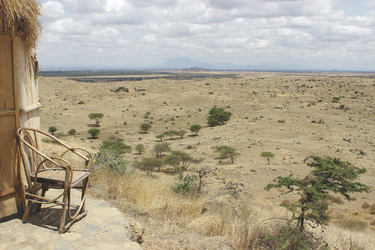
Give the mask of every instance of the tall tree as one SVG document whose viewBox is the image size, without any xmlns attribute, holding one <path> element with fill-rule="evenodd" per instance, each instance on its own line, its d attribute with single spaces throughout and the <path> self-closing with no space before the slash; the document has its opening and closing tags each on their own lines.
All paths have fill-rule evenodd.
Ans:
<svg viewBox="0 0 375 250">
<path fill-rule="evenodd" d="M 296 203 L 291 206 L 283 205 L 292 212 L 292 216 L 291 221 L 296 220 L 299 227 L 300 232 L 304 230 L 305 224 L 305 220 L 309 220 L 319 225 L 325 224 L 329 218 L 328 209 L 328 204 L 327 200 L 329 191 L 343 195 L 347 200 L 351 200 L 350 193 L 361 192 L 369 192 L 372 188 L 357 181 L 360 175 L 368 171 L 364 168 L 359 168 L 348 162 L 342 161 L 340 159 L 327 156 L 322 157 L 316 156 L 311 156 L 305 159 L 305 163 L 314 169 L 304 179 L 292 178 L 293 174 L 286 177 L 277 177 L 278 182 L 269 184 L 264 188 L 268 191 L 273 188 L 286 188 L 284 194 L 296 192 L 300 195 L 300 199 Z"/>
<path fill-rule="evenodd" d="M 90 113 L 88 116 L 90 120 L 95 120 L 95 126 L 98 127 L 99 127 L 99 122 L 100 124 L 101 120 L 104 116 L 104 114 L 102 113 Z"/>
</svg>

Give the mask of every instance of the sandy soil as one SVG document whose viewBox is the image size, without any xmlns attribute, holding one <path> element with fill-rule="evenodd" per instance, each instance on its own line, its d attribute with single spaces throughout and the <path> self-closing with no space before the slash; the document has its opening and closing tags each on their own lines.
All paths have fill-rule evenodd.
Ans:
<svg viewBox="0 0 375 250">
<path fill-rule="evenodd" d="M 282 200 L 294 198 L 281 196 L 277 190 L 266 192 L 263 188 L 278 176 L 293 175 L 303 177 L 310 170 L 302 161 L 310 155 L 327 155 L 348 161 L 359 167 L 364 167 L 369 170 L 361 180 L 364 184 L 375 185 L 375 75 L 355 74 L 229 72 L 237 77 L 209 77 L 196 79 L 166 79 L 162 78 L 137 81 L 105 82 L 81 82 L 61 77 L 39 77 L 40 99 L 42 104 L 41 115 L 42 129 L 47 130 L 49 126 L 56 126 L 61 134 L 73 128 L 79 133 L 75 136 L 67 136 L 62 138 L 72 144 L 88 147 L 94 154 L 98 149 L 101 141 L 111 135 L 123 138 L 125 143 L 133 147 L 133 153 L 125 155 L 128 160 L 140 160 L 142 156 L 136 154 L 134 149 L 137 144 L 144 144 L 146 150 L 145 155 L 151 155 L 152 148 L 158 141 L 155 136 L 169 130 L 189 130 L 190 124 L 199 123 L 204 127 L 197 136 L 190 136 L 190 132 L 182 139 L 167 140 L 172 149 L 185 151 L 197 158 L 205 158 L 199 165 L 192 166 L 192 170 L 203 167 L 211 171 L 205 179 L 205 191 L 215 190 L 222 193 L 231 192 L 225 189 L 225 183 L 229 181 L 242 183 L 240 195 L 243 199 L 251 199 L 257 204 L 276 207 Z M 371 215 L 368 209 L 360 208 L 363 203 L 375 204 L 374 193 L 353 195 L 355 201 L 331 205 L 333 219 L 340 217 L 344 214 L 375 225 L 375 215 Z M 215 105 L 234 113 L 227 125 L 216 127 L 207 127 L 206 119 L 208 112 Z M 95 123 L 89 120 L 88 114 L 93 112 L 104 113 L 99 139 L 90 139 L 87 131 Z M 226 145 L 236 148 L 240 153 L 232 165 L 229 160 L 219 161 L 215 146 Z M 152 120 L 152 128 L 148 134 L 140 133 L 139 125 Z M 272 151 L 275 155 L 270 165 L 259 154 L 264 151 Z M 127 87 L 129 92 L 112 92 L 119 87 Z M 230 74 L 227 72 L 215 72 L 215 74 Z M 338 102 L 333 102 L 334 96 L 339 98 Z M 134 91 L 142 87 L 146 91 Z M 149 119 L 144 117 L 149 111 Z"/>
</svg>

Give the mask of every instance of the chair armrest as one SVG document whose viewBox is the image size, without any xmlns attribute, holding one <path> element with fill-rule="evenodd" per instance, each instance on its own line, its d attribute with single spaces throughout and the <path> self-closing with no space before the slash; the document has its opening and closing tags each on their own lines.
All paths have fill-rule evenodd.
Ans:
<svg viewBox="0 0 375 250">
<path fill-rule="evenodd" d="M 72 185 L 71 184 L 73 177 L 73 171 L 71 166 L 65 159 L 57 157 L 50 157 L 47 159 L 45 159 L 40 162 L 35 172 L 34 173 L 34 179 L 33 192 L 36 193 L 37 185 L 37 181 L 39 173 L 44 172 L 50 170 L 54 170 L 63 169 L 65 172 L 64 189 L 68 188 Z M 46 168 L 46 163 L 52 164 L 52 167 L 50 167 Z"/>
<path fill-rule="evenodd" d="M 60 157 L 62 158 L 68 154 L 69 152 L 73 153 L 85 161 L 85 169 L 91 170 L 93 166 L 93 158 L 91 154 L 88 150 L 85 149 L 80 147 L 72 147 L 74 148 L 70 148 L 63 152 Z"/>
</svg>

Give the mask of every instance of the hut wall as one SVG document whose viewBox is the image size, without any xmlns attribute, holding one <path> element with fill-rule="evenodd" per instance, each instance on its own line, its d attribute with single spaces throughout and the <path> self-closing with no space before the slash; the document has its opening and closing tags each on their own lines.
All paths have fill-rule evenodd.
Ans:
<svg viewBox="0 0 375 250">
<path fill-rule="evenodd" d="M 38 86 L 35 71 L 35 66 L 37 66 L 33 59 L 34 55 L 24 45 L 24 41 L 19 37 L 14 37 L 5 33 L 0 33 L 0 220 L 10 217 L 22 211 L 24 206 L 22 180 L 22 173 L 17 163 L 17 154 L 16 131 L 18 127 L 31 127 L 40 128 L 38 94 Z"/>
</svg>

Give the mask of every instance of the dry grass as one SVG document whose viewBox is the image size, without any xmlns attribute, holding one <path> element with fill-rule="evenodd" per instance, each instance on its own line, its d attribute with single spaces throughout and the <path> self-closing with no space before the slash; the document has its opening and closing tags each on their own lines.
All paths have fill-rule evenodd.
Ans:
<svg viewBox="0 0 375 250">
<path fill-rule="evenodd" d="M 91 179 L 91 192 L 100 197 L 108 199 L 115 206 L 129 216 L 141 222 L 145 226 L 146 231 L 142 245 L 143 249 L 265 249 L 276 248 L 276 241 L 267 236 L 274 235 L 279 235 L 285 225 L 287 214 L 269 210 L 245 200 L 237 199 L 228 194 L 214 197 L 203 194 L 187 197 L 175 193 L 171 187 L 174 181 L 169 175 L 157 174 L 152 178 L 136 174 L 119 174 L 98 169 L 95 171 Z M 319 230 L 306 233 L 308 240 L 318 247 L 324 246 L 326 239 L 332 249 L 369 249 L 364 245 L 367 226 L 366 222 L 348 218 L 342 218 L 337 224 L 341 227 L 328 230 L 323 234 Z M 349 232 L 354 231 L 359 235 L 352 237 Z"/>
<path fill-rule="evenodd" d="M 173 182 L 165 179 L 162 175 L 152 178 L 141 175 L 123 175 L 101 170 L 96 170 L 91 178 L 92 191 L 99 197 L 112 199 L 112 203 L 124 212 L 141 221 L 148 229 L 143 246 L 147 249 L 160 249 L 164 246 L 172 244 L 174 249 L 194 249 L 198 248 L 219 249 L 244 249 L 269 244 L 264 240 L 268 235 L 273 234 L 276 227 L 265 223 L 261 220 L 258 214 L 250 203 L 237 200 L 230 195 L 226 195 L 216 198 L 210 198 L 204 195 L 193 195 L 188 197 L 175 193 L 171 187 Z M 164 238 L 169 235 L 168 240 Z"/>
<path fill-rule="evenodd" d="M 364 221 L 353 218 L 343 217 L 343 218 L 337 221 L 336 224 L 343 228 L 350 230 L 357 231 L 363 231 L 368 228 L 368 224 L 365 222 Z"/>
</svg>

